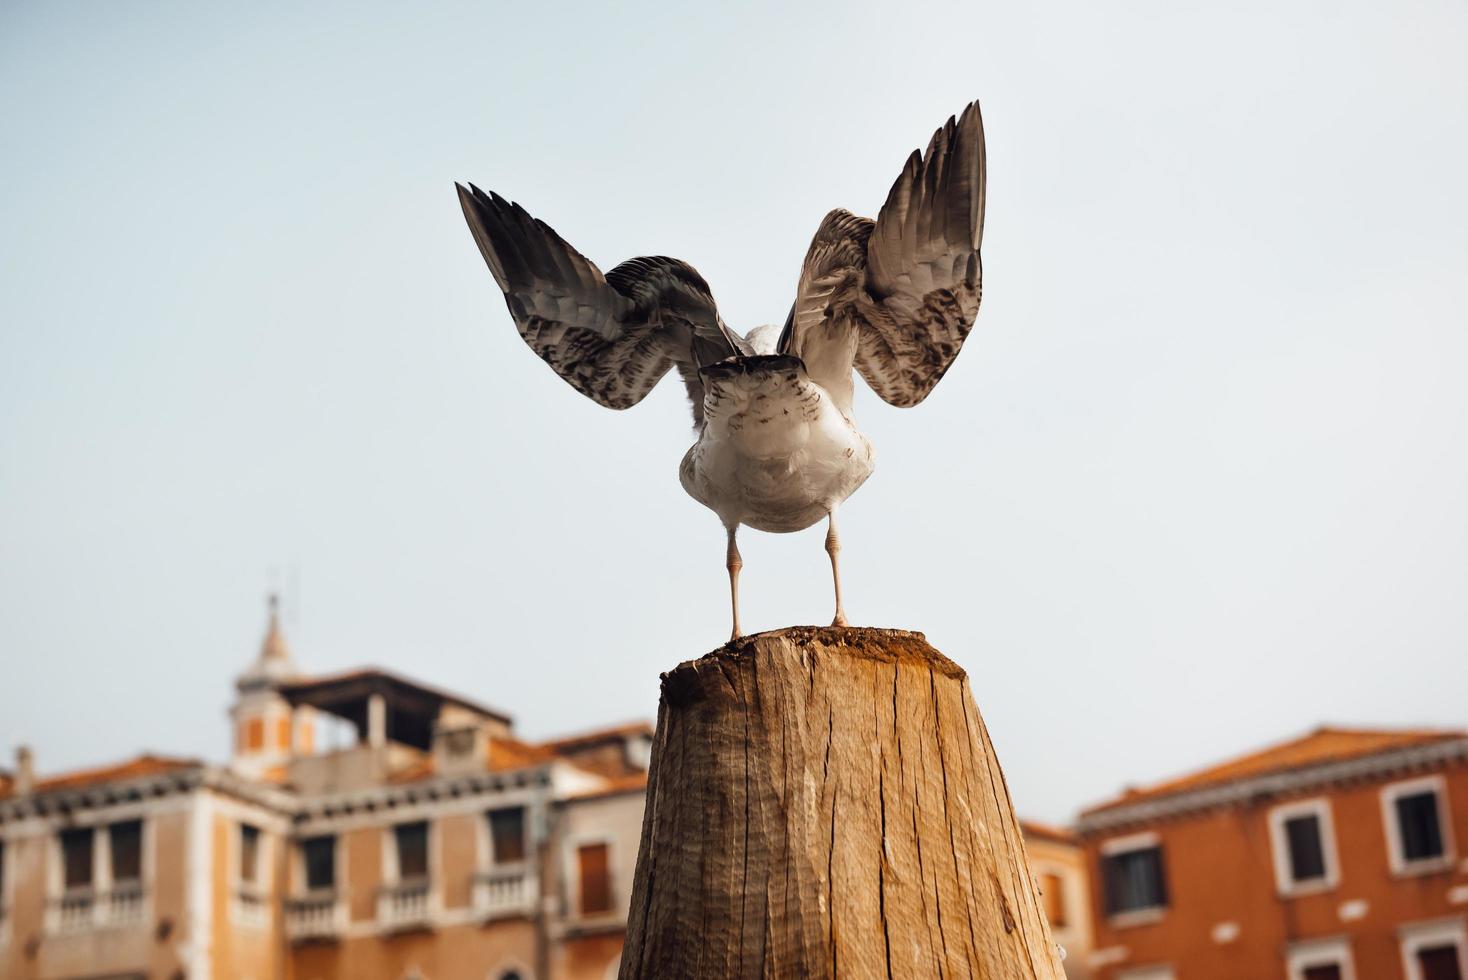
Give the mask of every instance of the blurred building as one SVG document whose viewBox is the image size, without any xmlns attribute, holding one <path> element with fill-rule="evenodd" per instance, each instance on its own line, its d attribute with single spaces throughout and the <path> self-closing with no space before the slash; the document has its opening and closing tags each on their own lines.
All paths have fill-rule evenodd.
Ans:
<svg viewBox="0 0 1468 980">
<path fill-rule="evenodd" d="M 0 977 L 16 980 L 161 978 L 382 980 L 605 980 L 618 965 L 639 840 L 652 728 L 641 723 L 538 744 L 516 739 L 509 715 L 387 671 L 370 668 L 327 677 L 298 676 L 272 608 L 271 622 L 259 657 L 239 679 L 232 714 L 235 748 L 228 767 L 148 754 L 119 764 L 42 778 L 28 752 L 19 752 L 14 772 L 0 775 Z M 340 748 L 321 748 L 322 733 L 338 729 L 350 736 Z"/>
<path fill-rule="evenodd" d="M 1468 868 L 1458 844 L 1468 840 L 1468 732 L 1380 731 L 1322 728 L 1298 738 L 1111 801 L 1084 812 L 1077 825 L 1092 872 L 1092 898 L 1097 910 L 1091 964 L 1098 980 L 1462 980 L 1468 976 Z"/>
<path fill-rule="evenodd" d="M 1031 871 L 1037 885 L 1054 940 L 1065 950 L 1064 966 L 1067 980 L 1091 980 L 1089 962 L 1092 946 L 1092 907 L 1085 852 L 1072 831 L 1030 821 L 1020 821 Z"/>
</svg>

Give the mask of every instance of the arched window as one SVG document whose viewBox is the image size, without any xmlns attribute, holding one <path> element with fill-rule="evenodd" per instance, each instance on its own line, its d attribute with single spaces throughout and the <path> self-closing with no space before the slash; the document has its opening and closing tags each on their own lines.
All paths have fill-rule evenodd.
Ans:
<svg viewBox="0 0 1468 980">
<path fill-rule="evenodd" d="M 523 961 L 513 957 L 507 957 L 487 974 L 486 980 L 535 980 L 534 974 Z"/>
</svg>

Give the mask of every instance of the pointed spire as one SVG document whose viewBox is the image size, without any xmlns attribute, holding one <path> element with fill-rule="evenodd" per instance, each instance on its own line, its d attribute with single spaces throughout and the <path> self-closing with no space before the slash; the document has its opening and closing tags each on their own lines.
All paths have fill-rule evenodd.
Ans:
<svg viewBox="0 0 1468 980">
<path fill-rule="evenodd" d="M 290 661 L 290 652 L 279 623 L 279 594 L 273 592 L 268 595 L 269 620 L 267 631 L 261 648 L 260 661 L 264 663 L 274 660 L 283 661 Z"/>
<path fill-rule="evenodd" d="M 269 619 L 267 629 L 257 658 L 236 681 L 236 688 L 242 692 L 272 686 L 297 675 L 297 671 L 292 660 L 291 652 L 280 623 L 279 596 L 272 592 L 268 598 Z"/>
</svg>

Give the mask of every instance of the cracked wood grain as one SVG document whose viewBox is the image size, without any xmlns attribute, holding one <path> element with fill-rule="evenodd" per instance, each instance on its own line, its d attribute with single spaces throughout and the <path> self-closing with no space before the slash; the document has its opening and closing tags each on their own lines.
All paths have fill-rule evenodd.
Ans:
<svg viewBox="0 0 1468 980">
<path fill-rule="evenodd" d="M 1063 974 L 1032 878 L 1006 784 L 964 672 L 915 633 L 875 629 L 799 627 L 746 637 L 665 674 L 636 876 L 620 977 L 624 980 L 743 978 L 975 978 L 982 980 L 1062 980 Z"/>
</svg>

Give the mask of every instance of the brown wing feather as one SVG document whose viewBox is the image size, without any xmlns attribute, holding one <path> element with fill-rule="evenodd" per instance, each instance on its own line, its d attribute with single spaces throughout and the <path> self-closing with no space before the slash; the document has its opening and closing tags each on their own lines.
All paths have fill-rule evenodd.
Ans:
<svg viewBox="0 0 1468 980">
<path fill-rule="evenodd" d="M 703 395 L 697 368 L 734 354 L 739 347 L 721 321 L 706 282 L 689 264 L 665 257 L 643 257 L 620 264 L 604 276 L 596 266 L 564 241 L 552 228 L 496 194 L 456 185 L 469 228 L 504 297 L 520 334 L 530 349 L 575 389 L 606 407 L 623 410 L 641 401 L 674 364 L 688 386 L 696 423 L 701 418 Z"/>
<path fill-rule="evenodd" d="M 912 153 L 874 222 L 837 209 L 826 216 L 808 252 L 791 318 L 780 348 L 819 365 L 810 369 L 812 378 L 850 401 L 850 368 L 854 365 L 874 391 L 888 403 L 905 407 L 921 403 L 951 365 L 974 323 L 981 297 L 980 247 L 984 216 L 985 168 L 983 129 L 977 102 L 936 131 L 925 153 Z"/>
</svg>

